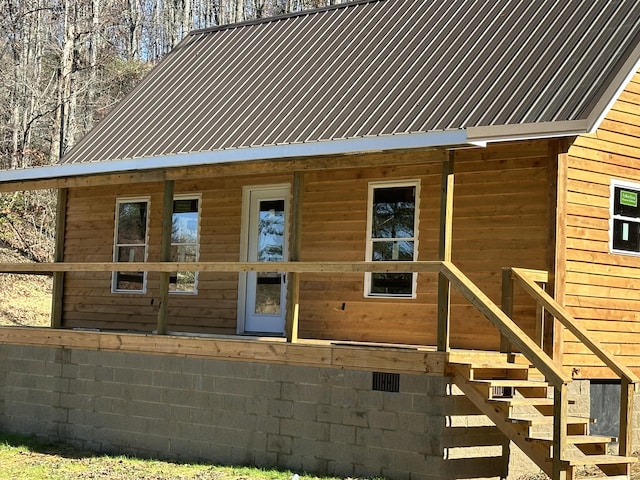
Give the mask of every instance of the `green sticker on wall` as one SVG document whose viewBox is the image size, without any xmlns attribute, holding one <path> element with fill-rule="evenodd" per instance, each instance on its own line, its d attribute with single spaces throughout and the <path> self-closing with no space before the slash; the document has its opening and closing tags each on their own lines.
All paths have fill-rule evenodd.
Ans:
<svg viewBox="0 0 640 480">
<path fill-rule="evenodd" d="M 620 190 L 620 204 L 625 206 L 636 207 L 638 206 L 638 193 L 624 190 Z"/>
</svg>

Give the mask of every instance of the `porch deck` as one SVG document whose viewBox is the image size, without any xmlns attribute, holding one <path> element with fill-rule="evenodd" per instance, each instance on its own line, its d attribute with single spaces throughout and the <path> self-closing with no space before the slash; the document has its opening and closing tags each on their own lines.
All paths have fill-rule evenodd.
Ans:
<svg viewBox="0 0 640 480">
<path fill-rule="evenodd" d="M 289 343 L 283 338 L 224 335 L 195 336 L 181 335 L 162 335 L 68 330 L 27 327 L 2 327 L 0 331 L 0 343 L 36 346 L 58 346 L 64 348 L 197 357 L 294 365 L 365 369 L 372 368 L 404 373 L 443 375 L 446 358 L 445 353 L 436 351 L 436 347 L 324 341 L 300 339 L 298 343 Z"/>
<path fill-rule="evenodd" d="M 35 346 L 56 346 L 64 348 L 179 356 L 291 365 L 326 367 L 343 369 L 367 370 L 420 375 L 444 376 L 448 373 L 447 364 L 468 361 L 496 361 L 505 355 L 498 352 L 453 349 L 448 352 L 438 352 L 436 346 L 328 340 L 299 339 L 297 343 L 287 342 L 285 338 L 230 335 L 217 335 L 197 336 L 178 334 L 160 335 L 132 333 L 85 331 L 31 327 L 0 327 L 0 344 Z"/>
</svg>

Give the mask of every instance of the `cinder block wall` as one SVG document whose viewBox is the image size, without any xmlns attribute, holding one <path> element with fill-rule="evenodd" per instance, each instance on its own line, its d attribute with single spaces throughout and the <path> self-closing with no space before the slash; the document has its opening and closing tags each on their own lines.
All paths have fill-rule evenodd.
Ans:
<svg viewBox="0 0 640 480">
<path fill-rule="evenodd" d="M 372 372 L 189 358 L 42 347 L 0 345 L 0 430 L 35 435 L 54 441 L 64 441 L 94 450 L 164 458 L 204 460 L 217 463 L 284 467 L 296 472 L 327 473 L 332 475 L 405 479 L 496 478 L 505 472 L 500 449 L 504 438 L 463 396 L 456 394 L 445 377 L 401 375 L 399 393 L 372 391 Z"/>
</svg>

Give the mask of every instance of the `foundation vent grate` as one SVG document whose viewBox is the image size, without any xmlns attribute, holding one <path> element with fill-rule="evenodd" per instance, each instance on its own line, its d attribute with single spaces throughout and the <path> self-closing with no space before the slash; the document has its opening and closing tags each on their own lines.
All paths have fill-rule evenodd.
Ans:
<svg viewBox="0 0 640 480">
<path fill-rule="evenodd" d="M 399 392 L 400 375 L 395 373 L 391 373 L 373 372 L 372 389 L 377 391 L 392 392 Z"/>
</svg>

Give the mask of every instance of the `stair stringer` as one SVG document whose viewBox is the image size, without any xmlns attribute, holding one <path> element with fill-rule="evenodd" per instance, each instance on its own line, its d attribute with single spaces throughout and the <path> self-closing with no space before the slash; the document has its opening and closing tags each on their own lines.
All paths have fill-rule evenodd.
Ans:
<svg viewBox="0 0 640 480">
<path fill-rule="evenodd" d="M 484 396 L 473 387 L 468 380 L 456 372 L 453 376 L 454 383 L 477 408 L 493 422 L 500 431 L 512 441 L 543 471 L 551 477 L 553 474 L 553 464 L 549 460 L 549 449 L 540 443 L 527 441 L 528 431 L 520 426 L 508 420 L 502 409 L 498 406 L 491 405 Z"/>
</svg>

